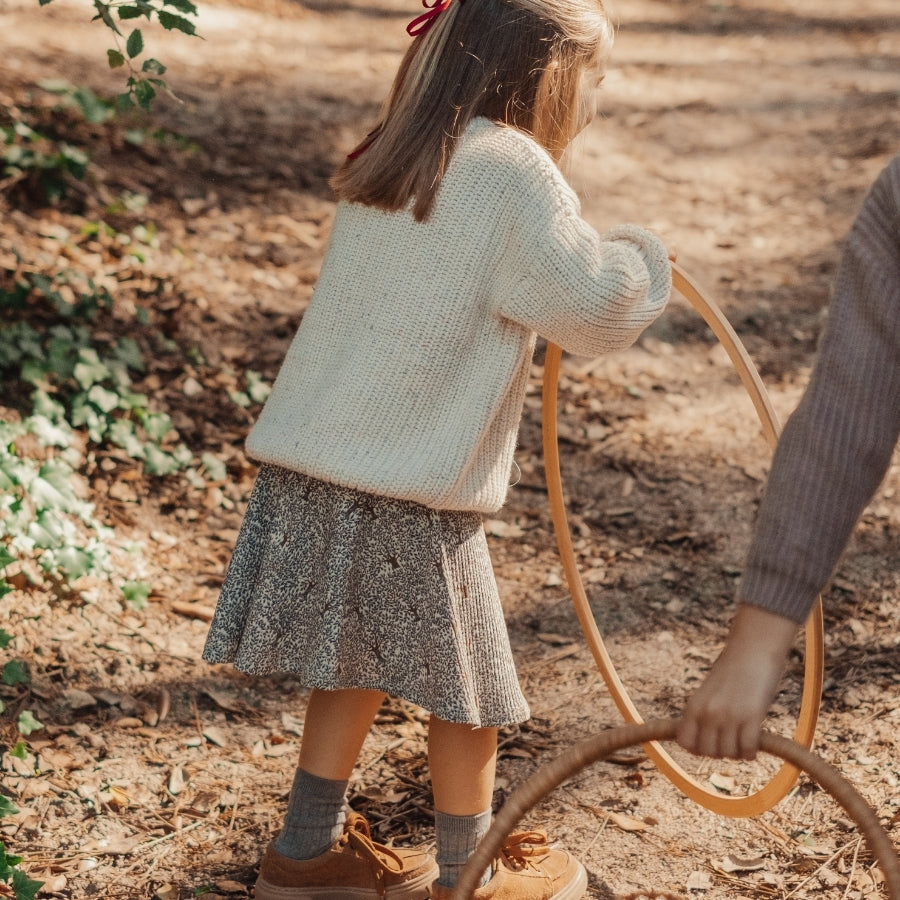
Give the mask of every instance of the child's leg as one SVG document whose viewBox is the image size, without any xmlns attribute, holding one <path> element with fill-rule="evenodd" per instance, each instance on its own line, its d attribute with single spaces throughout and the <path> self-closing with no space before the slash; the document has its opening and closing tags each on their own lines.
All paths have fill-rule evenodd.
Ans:
<svg viewBox="0 0 900 900">
<path fill-rule="evenodd" d="M 443 812 L 455 815 L 473 815 L 490 808 L 493 794 L 497 751 L 497 728 L 476 728 L 470 725 L 454 723 L 432 716 L 429 723 L 428 751 L 435 807 Z"/>
<path fill-rule="evenodd" d="M 345 818 L 345 795 L 348 782 L 363 742 L 385 695 L 379 692 L 363 690 L 312 691 L 308 705 L 304 725 L 299 764 L 296 771 L 283 828 L 276 841 L 277 852 L 295 859 L 310 859 L 323 853 L 341 835 Z"/>
<path fill-rule="evenodd" d="M 449 887 L 455 885 L 462 868 L 490 826 L 497 750 L 497 728 L 479 728 L 450 722 L 431 716 L 429 728 L 428 746 L 435 810 L 437 860 L 440 871 L 439 883 Z"/>
<path fill-rule="evenodd" d="M 301 768 L 321 778 L 336 780 L 349 780 L 365 738 L 384 699 L 384 694 L 377 691 L 354 689 L 327 691 L 314 689 L 311 693 L 305 716 L 299 763 Z"/>
</svg>

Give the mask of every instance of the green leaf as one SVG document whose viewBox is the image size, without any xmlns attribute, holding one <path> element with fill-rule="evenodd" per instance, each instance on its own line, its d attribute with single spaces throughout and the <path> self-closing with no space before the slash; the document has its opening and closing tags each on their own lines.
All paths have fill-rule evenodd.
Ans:
<svg viewBox="0 0 900 900">
<path fill-rule="evenodd" d="M 122 449 L 131 457 L 135 459 L 142 459 L 144 455 L 144 445 L 135 432 L 135 426 L 133 422 L 127 419 L 119 419 L 111 425 L 108 431 L 108 437 L 111 442 Z"/>
<path fill-rule="evenodd" d="M 146 608 L 147 601 L 151 592 L 151 586 L 145 582 L 137 581 L 130 581 L 123 584 L 122 589 L 123 596 L 127 604 L 133 608 L 139 610 Z"/>
<path fill-rule="evenodd" d="M 5 795 L 1 794 L 0 793 L 0 817 L 14 815 L 20 811 Z"/>
<path fill-rule="evenodd" d="M 87 393 L 88 400 L 97 407 L 102 412 L 107 414 L 118 408 L 120 404 L 120 398 L 118 394 L 105 388 L 99 384 L 94 384 Z"/>
<path fill-rule="evenodd" d="M 82 86 L 71 91 L 71 96 L 79 108 L 86 121 L 95 124 L 104 123 L 112 117 L 112 106 L 110 102 L 99 97 L 89 88 Z"/>
<path fill-rule="evenodd" d="M 132 87 L 136 101 L 141 108 L 148 111 L 152 102 L 156 95 L 156 91 L 150 82 L 144 79 L 134 79 Z"/>
<path fill-rule="evenodd" d="M 173 455 L 166 452 L 151 444 L 148 444 L 145 449 L 144 458 L 146 471 L 150 474 L 155 475 L 166 475 L 173 474 L 179 470 L 180 466 L 179 462 Z"/>
<path fill-rule="evenodd" d="M 271 386 L 265 382 L 257 372 L 248 369 L 246 374 L 247 384 L 247 393 L 252 400 L 257 403 L 264 403 L 271 391 Z"/>
<path fill-rule="evenodd" d="M 158 18 L 161 25 L 167 30 L 177 30 L 189 35 L 196 35 L 196 27 L 194 23 L 182 16 L 175 15 L 162 10 L 158 12 Z"/>
<path fill-rule="evenodd" d="M 189 0 L 163 0 L 163 4 L 166 6 L 170 6 L 184 13 L 189 14 L 196 15 L 198 11 L 196 6 Z"/>
<path fill-rule="evenodd" d="M 20 370 L 19 376 L 21 380 L 36 386 L 40 386 L 43 382 L 50 369 L 47 364 L 37 360 L 28 360 L 22 366 Z"/>
<path fill-rule="evenodd" d="M 167 433 L 173 429 L 173 424 L 171 418 L 165 413 L 146 413 L 141 416 L 141 424 L 151 441 L 157 443 L 161 442 Z"/>
<path fill-rule="evenodd" d="M 36 509 L 41 510 L 51 510 L 59 508 L 66 509 L 69 500 L 49 481 L 40 477 L 35 477 L 30 486 L 29 495 Z"/>
<path fill-rule="evenodd" d="M 0 879 L 7 882 L 11 876 L 16 866 L 23 861 L 21 856 L 7 855 L 5 844 L 0 840 Z"/>
<path fill-rule="evenodd" d="M 14 757 L 21 760 L 25 760 L 28 756 L 28 745 L 20 739 L 9 752 Z"/>
<path fill-rule="evenodd" d="M 97 14 L 92 20 L 101 19 L 105 25 L 117 34 L 121 34 L 110 12 L 110 5 L 99 0 L 94 0 L 94 4 Z"/>
<path fill-rule="evenodd" d="M 0 682 L 8 686 L 13 686 L 19 684 L 24 684 L 29 682 L 29 676 L 22 662 L 15 660 L 10 660 L 4 666 L 0 675 Z"/>
<path fill-rule="evenodd" d="M 128 367 L 134 371 L 141 372 L 145 371 L 146 367 L 139 344 L 133 338 L 121 337 L 116 341 L 115 354 L 116 358 L 125 363 Z"/>
<path fill-rule="evenodd" d="M 110 68 L 118 68 L 125 65 L 125 56 L 120 51 L 113 49 L 107 49 L 108 63 Z"/>
<path fill-rule="evenodd" d="M 72 442 L 72 431 L 65 423 L 56 424 L 44 416 L 33 416 L 29 421 L 29 429 L 38 439 L 42 446 L 47 446 L 66 447 Z"/>
<path fill-rule="evenodd" d="M 4 629 L 0 628 L 0 649 L 6 649 L 12 641 L 14 639 L 12 635 L 5 631 Z"/>
<path fill-rule="evenodd" d="M 81 388 L 87 390 L 93 385 L 109 378 L 111 374 L 110 369 L 100 360 L 96 351 L 92 349 L 82 349 L 79 354 L 79 362 L 74 369 L 74 377 Z"/>
<path fill-rule="evenodd" d="M 13 877 L 12 881 L 16 900 L 35 900 L 38 890 L 43 886 L 44 882 L 33 880 L 21 869 L 16 869 L 13 873 Z"/>
<path fill-rule="evenodd" d="M 8 549 L 4 546 L 0 544 L 0 572 L 9 565 L 16 561 L 16 557 L 12 555 Z"/>
<path fill-rule="evenodd" d="M 204 452 L 201 457 L 201 461 L 206 471 L 208 478 L 213 481 L 224 481 L 227 476 L 227 469 L 225 463 L 210 452 Z"/>
<path fill-rule="evenodd" d="M 23 736 L 27 736 L 36 731 L 43 729 L 44 725 L 34 717 L 33 713 L 29 710 L 25 710 L 19 714 L 17 725 L 18 730 Z"/>
<path fill-rule="evenodd" d="M 105 417 L 101 418 L 97 411 L 86 399 L 85 395 L 80 395 L 72 401 L 72 424 L 76 427 L 83 426 L 87 428 L 90 439 L 96 443 L 102 442 L 108 423 Z"/>
<path fill-rule="evenodd" d="M 159 76 L 163 75 L 166 71 L 166 66 L 154 58 L 150 58 L 145 60 L 142 67 L 143 72 Z"/>
<path fill-rule="evenodd" d="M 146 15 L 149 17 L 147 10 L 137 6 L 121 6 L 116 9 L 120 20 L 131 20 Z"/>
<path fill-rule="evenodd" d="M 137 147 L 143 146 L 146 141 L 146 133 L 143 129 L 137 128 L 126 129 L 123 135 L 125 141 Z M 143 310 L 140 307 L 136 312 L 136 316 L 141 324 L 148 324 L 140 319 L 140 314 Z"/>
<path fill-rule="evenodd" d="M 126 45 L 126 50 L 130 58 L 134 58 L 142 53 L 144 48 L 144 44 L 142 34 L 139 29 L 134 29 L 127 38 Z"/>
<path fill-rule="evenodd" d="M 64 547 L 54 554 L 58 569 L 66 576 L 68 581 L 74 581 L 96 569 L 96 564 L 94 558 L 89 552 L 77 547 Z"/>
</svg>

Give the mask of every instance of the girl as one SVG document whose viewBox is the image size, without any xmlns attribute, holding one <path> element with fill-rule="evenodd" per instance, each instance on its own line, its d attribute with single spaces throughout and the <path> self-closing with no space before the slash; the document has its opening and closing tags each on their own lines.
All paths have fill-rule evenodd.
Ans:
<svg viewBox="0 0 900 900">
<path fill-rule="evenodd" d="M 262 464 L 204 651 L 208 662 L 229 662 L 248 673 L 293 672 L 311 689 L 297 770 L 282 831 L 263 857 L 256 900 L 449 897 L 460 870 L 490 824 L 498 726 L 525 721 L 530 711 L 518 685 L 481 519 L 505 500 L 536 332 L 581 356 L 626 348 L 663 309 L 670 291 L 670 268 L 663 244 L 643 228 L 619 226 L 602 238 L 580 217 L 578 202 L 556 165 L 564 150 L 591 118 L 594 94 L 613 38 L 601 0 L 438 0 L 408 27 L 415 39 L 405 55 L 378 124 L 332 179 L 340 202 L 317 288 L 246 448 Z M 436 813 L 436 862 L 424 853 L 376 845 L 362 816 L 345 812 L 345 793 L 359 750 L 385 694 L 399 695 L 431 711 L 428 751 Z M 583 895 L 587 876 L 582 865 L 537 832 L 513 837 L 475 895 L 480 900 L 573 900 Z"/>
</svg>

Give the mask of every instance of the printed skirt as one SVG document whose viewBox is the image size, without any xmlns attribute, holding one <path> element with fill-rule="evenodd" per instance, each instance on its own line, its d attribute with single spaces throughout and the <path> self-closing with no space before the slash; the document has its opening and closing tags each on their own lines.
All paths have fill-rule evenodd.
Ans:
<svg viewBox="0 0 900 900">
<path fill-rule="evenodd" d="M 478 513 L 436 510 L 411 502 L 377 496 L 330 484 L 277 466 L 261 466 L 206 641 L 203 658 L 211 663 L 230 663 L 248 674 L 294 673 L 306 687 L 325 689 L 366 688 L 405 698 L 448 721 L 486 727 L 518 723 L 530 715 L 519 685 L 481 519 Z"/>
</svg>

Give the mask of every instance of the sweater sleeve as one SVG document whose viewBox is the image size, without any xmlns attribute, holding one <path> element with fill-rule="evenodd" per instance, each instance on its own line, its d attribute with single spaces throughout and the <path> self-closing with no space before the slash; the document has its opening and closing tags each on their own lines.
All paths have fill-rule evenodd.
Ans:
<svg viewBox="0 0 900 900">
<path fill-rule="evenodd" d="M 630 346 L 642 332 L 664 309 L 671 292 L 671 268 L 665 246 L 652 232 L 634 225 L 617 226 L 602 237 L 581 217 L 577 198 L 557 171 L 540 173 L 544 182 L 524 195 L 529 202 L 517 211 L 518 226 L 515 235 L 518 278 L 500 304 L 499 313 L 529 328 L 575 355 L 593 356 Z"/>
<path fill-rule="evenodd" d="M 803 623 L 817 594 L 825 587 L 858 519 L 885 474 L 900 433 L 900 175 L 900 155 L 878 176 L 849 234 L 834 289 L 828 323 L 808 388 L 778 442 L 739 592 L 740 600 Z"/>
</svg>

